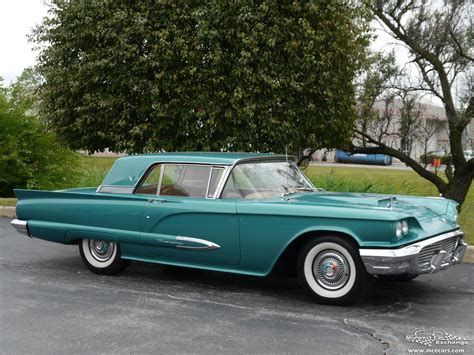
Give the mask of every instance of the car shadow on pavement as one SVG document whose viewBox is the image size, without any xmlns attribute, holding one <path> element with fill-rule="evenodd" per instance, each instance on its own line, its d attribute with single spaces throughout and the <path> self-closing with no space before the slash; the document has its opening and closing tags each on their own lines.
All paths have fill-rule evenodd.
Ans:
<svg viewBox="0 0 474 355">
<path fill-rule="evenodd" d="M 218 291 L 223 296 L 226 292 L 231 295 L 235 293 L 257 294 L 261 297 L 276 298 L 280 301 L 286 300 L 291 301 L 313 302 L 299 285 L 297 279 L 293 277 L 289 278 L 275 275 L 264 278 L 203 270 L 181 267 L 134 262 L 122 275 L 128 280 L 133 279 L 140 283 L 144 279 L 151 281 L 171 283 L 178 283 L 192 289 L 196 292 L 209 290 Z M 413 302 L 425 300 L 430 293 L 436 288 L 416 280 L 403 282 L 372 280 L 369 286 L 369 291 L 364 299 L 356 305 L 360 307 L 383 306 L 393 305 L 408 299 Z"/>
</svg>

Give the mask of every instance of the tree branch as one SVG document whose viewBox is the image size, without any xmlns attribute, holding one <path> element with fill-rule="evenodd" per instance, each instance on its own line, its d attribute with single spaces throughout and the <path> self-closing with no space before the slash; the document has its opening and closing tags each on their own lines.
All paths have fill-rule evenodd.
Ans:
<svg viewBox="0 0 474 355">
<path fill-rule="evenodd" d="M 412 168 L 417 174 L 433 183 L 437 187 L 439 192 L 443 194 L 447 189 L 447 183 L 437 175 L 425 169 L 423 166 L 407 155 L 393 148 L 389 147 L 383 143 L 374 139 L 368 135 L 361 131 L 357 130 L 356 129 L 355 133 L 363 137 L 369 142 L 377 146 L 364 147 L 352 145 L 349 149 L 351 153 L 382 154 L 389 155 L 398 159 L 403 162 L 408 166 Z"/>
<path fill-rule="evenodd" d="M 311 157 L 316 151 L 316 149 L 310 149 L 308 153 L 309 154 L 303 155 L 301 156 L 297 163 L 298 166 L 301 166 L 306 163 L 304 162 L 309 162 L 309 160 Z"/>
<path fill-rule="evenodd" d="M 474 96 L 471 96 L 468 106 L 465 111 L 465 114 L 469 122 L 473 117 L 474 115 Z"/>
<path fill-rule="evenodd" d="M 397 9 L 400 10 L 400 2 L 387 13 L 384 9 L 385 1 L 378 0 L 376 4 L 370 7 L 374 13 L 392 33 L 393 37 L 403 42 L 411 51 L 415 55 L 419 67 L 427 84 L 442 101 L 444 105 L 449 127 L 449 138 L 453 162 L 456 169 L 460 169 L 466 162 L 464 156 L 462 144 L 462 131 L 459 130 L 460 125 L 463 121 L 457 113 L 451 89 L 451 84 L 448 75 L 440 57 L 423 46 L 413 37 L 408 34 L 402 22 L 402 18 L 403 14 L 397 14 Z M 425 60 L 432 65 L 436 72 L 438 77 L 441 92 L 438 92 L 426 72 L 426 65 L 420 59 Z"/>
<path fill-rule="evenodd" d="M 371 7 L 376 16 L 389 28 L 395 38 L 398 39 L 404 43 L 417 55 L 425 59 L 432 64 L 438 75 L 440 82 L 443 95 L 441 96 L 437 94 L 442 100 L 446 108 L 448 120 L 457 119 L 454 102 L 452 96 L 448 78 L 442 63 L 438 57 L 424 48 L 411 37 L 407 35 L 404 27 L 401 22 L 401 18 L 396 18 L 393 14 L 389 14 L 390 18 L 386 17 L 383 7 L 385 1 L 379 0 L 376 6 Z"/>
<path fill-rule="evenodd" d="M 443 97 L 438 91 L 431 80 L 428 75 L 429 73 L 421 62 L 419 57 L 417 55 L 414 60 L 420 69 L 421 72 L 424 80 L 426 82 L 430 89 L 428 90 L 430 91 L 436 96 L 442 100 L 444 100 Z"/>
<path fill-rule="evenodd" d="M 474 62 L 474 57 L 471 56 L 465 53 L 461 45 L 457 39 L 455 35 L 452 30 L 449 30 L 449 33 L 451 37 L 456 45 L 457 49 L 457 53 L 462 57 L 470 61 Z"/>
</svg>

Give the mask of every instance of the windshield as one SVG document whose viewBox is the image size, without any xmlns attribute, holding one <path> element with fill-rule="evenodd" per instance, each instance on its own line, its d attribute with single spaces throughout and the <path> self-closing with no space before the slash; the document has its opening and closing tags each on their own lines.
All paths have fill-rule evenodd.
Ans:
<svg viewBox="0 0 474 355">
<path fill-rule="evenodd" d="M 316 191 L 314 187 L 299 169 L 294 162 L 279 162 L 265 162 L 239 164 L 234 167 L 227 181 L 223 191 L 222 198 L 240 198 L 251 199 L 275 197 L 298 192 L 311 192 Z"/>
</svg>

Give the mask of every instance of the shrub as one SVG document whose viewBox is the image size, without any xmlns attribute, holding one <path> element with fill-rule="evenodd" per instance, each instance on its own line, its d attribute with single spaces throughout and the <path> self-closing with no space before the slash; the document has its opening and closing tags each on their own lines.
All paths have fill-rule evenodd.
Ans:
<svg viewBox="0 0 474 355">
<path fill-rule="evenodd" d="M 441 159 L 441 164 L 446 165 L 449 163 L 452 164 L 452 156 L 450 155 L 445 155 L 443 156 L 439 154 L 432 153 L 428 153 L 427 155 L 423 154 L 420 156 L 420 160 L 422 164 L 432 164 L 435 158 L 436 159 Z"/>
<path fill-rule="evenodd" d="M 47 130 L 36 117 L 31 117 L 16 111 L 0 110 L 0 197 L 8 197 L 13 196 L 13 188 L 31 188 L 42 189 L 61 188 L 72 184 L 77 177 L 77 154 L 59 144 L 55 135 Z"/>
</svg>

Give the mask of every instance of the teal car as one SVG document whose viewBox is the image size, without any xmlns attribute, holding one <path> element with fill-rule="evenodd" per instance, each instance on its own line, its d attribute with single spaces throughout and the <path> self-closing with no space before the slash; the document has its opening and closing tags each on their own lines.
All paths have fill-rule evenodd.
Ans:
<svg viewBox="0 0 474 355">
<path fill-rule="evenodd" d="M 437 272 L 460 262 L 466 249 L 462 232 L 456 222 L 457 204 L 453 201 L 440 198 L 328 192 L 314 187 L 292 159 L 284 155 L 239 153 L 164 153 L 123 157 L 117 160 L 98 188 L 84 188 L 53 191 L 15 190 L 18 202 L 13 226 L 24 235 L 62 244 L 77 244 L 84 264 L 95 273 L 110 275 L 120 273 L 134 260 L 265 277 L 275 270 L 295 271 L 303 288 L 319 302 L 334 304 L 350 304 L 361 298 L 371 277 L 407 280 L 420 274 Z"/>
</svg>

